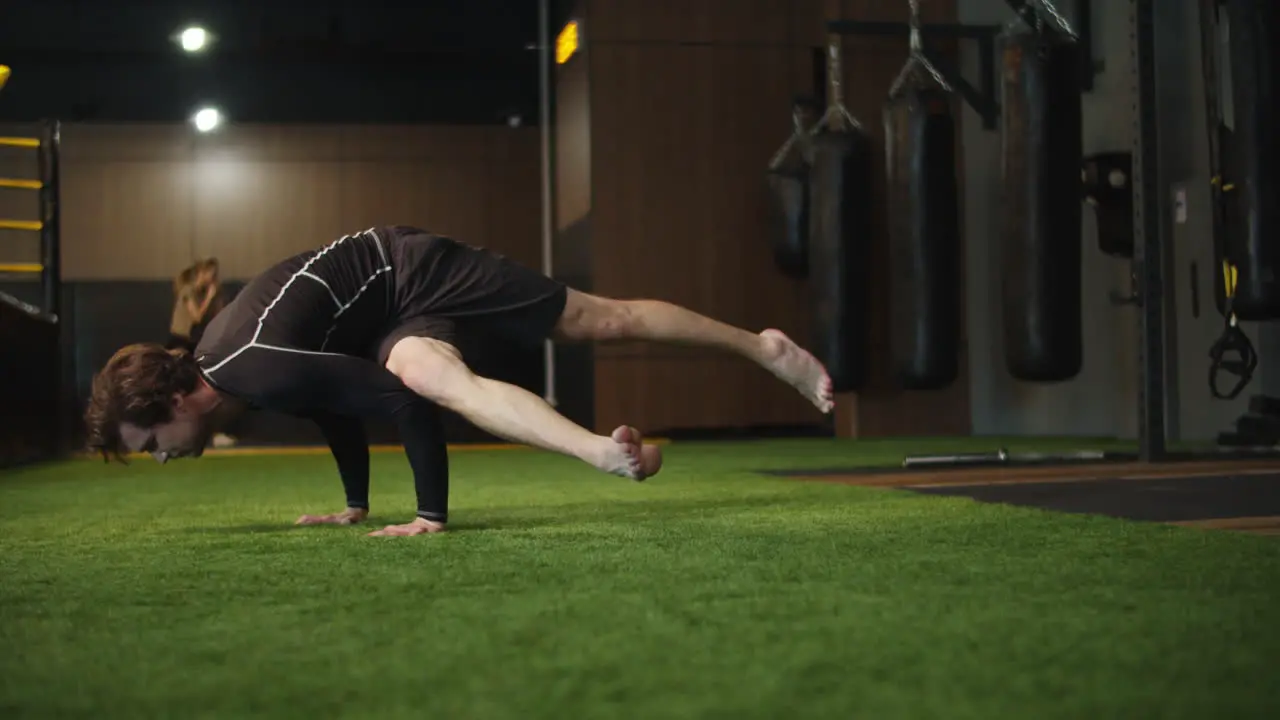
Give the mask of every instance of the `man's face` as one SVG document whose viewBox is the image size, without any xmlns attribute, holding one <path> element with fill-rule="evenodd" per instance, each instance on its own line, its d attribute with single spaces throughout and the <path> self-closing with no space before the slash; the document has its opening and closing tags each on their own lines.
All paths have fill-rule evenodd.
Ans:
<svg viewBox="0 0 1280 720">
<path fill-rule="evenodd" d="M 162 464 L 172 459 L 201 456 L 212 435 L 212 431 L 207 416 L 197 411 L 189 399 L 180 395 L 175 395 L 172 418 L 168 422 L 145 428 L 129 423 L 121 423 L 121 436 L 127 448 L 132 452 L 147 452 Z"/>
</svg>

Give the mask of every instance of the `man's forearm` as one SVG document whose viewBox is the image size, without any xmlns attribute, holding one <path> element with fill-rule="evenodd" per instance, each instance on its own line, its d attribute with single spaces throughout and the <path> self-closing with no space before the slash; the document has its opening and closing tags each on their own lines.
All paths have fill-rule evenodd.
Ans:
<svg viewBox="0 0 1280 720">
<path fill-rule="evenodd" d="M 407 404 L 397 411 L 396 418 L 407 457 L 414 475 L 418 506 L 417 515 L 422 519 L 440 523 L 446 522 L 448 514 L 449 472 L 447 446 L 439 407 L 425 400 Z"/>
<path fill-rule="evenodd" d="M 332 415 L 323 415 L 315 418 L 325 437 L 337 465 L 344 488 L 348 508 L 369 509 L 369 451 L 367 439 L 363 424 L 359 419 Z"/>
</svg>

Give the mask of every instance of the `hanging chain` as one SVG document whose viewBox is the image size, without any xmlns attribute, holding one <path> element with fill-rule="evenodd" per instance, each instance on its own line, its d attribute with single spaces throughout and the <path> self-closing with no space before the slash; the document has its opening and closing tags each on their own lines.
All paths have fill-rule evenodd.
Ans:
<svg viewBox="0 0 1280 720">
<path fill-rule="evenodd" d="M 923 52 L 923 46 L 920 29 L 919 6 L 919 0 L 909 0 L 910 14 L 910 22 L 909 46 L 913 56 Z"/>
<path fill-rule="evenodd" d="M 842 129 L 841 124 L 832 124 L 832 120 L 837 118 L 851 127 L 858 130 L 862 130 L 862 125 L 848 110 L 844 104 L 843 85 L 842 36 L 833 34 L 829 37 L 827 59 L 828 73 L 831 95 L 829 105 L 820 122 L 815 126 L 815 131 L 821 125 L 825 125 L 834 130 Z"/>
<path fill-rule="evenodd" d="M 1059 13 L 1053 4 L 1052 0 L 1039 0 L 1039 3 L 1044 11 L 1049 15 L 1062 31 L 1074 38 L 1077 35 L 1071 26 L 1064 16 Z"/>
<path fill-rule="evenodd" d="M 909 76 L 918 76 L 920 70 L 924 70 L 934 83 L 946 91 L 951 91 L 951 87 L 939 71 L 928 59 L 924 52 L 921 28 L 919 0 L 908 0 L 910 10 L 909 25 L 909 59 L 891 85 L 890 95 L 895 97 Z"/>
</svg>

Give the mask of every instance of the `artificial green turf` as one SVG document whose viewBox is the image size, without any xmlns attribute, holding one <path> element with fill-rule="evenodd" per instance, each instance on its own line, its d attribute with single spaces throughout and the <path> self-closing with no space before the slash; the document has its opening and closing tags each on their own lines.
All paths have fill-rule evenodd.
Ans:
<svg viewBox="0 0 1280 720">
<path fill-rule="evenodd" d="M 830 718 L 1280 717 L 1280 539 L 1143 524 L 755 475 L 754 469 L 893 461 L 922 444 L 792 441 L 668 446 L 664 473 L 643 485 L 601 475 L 573 461 L 530 451 L 465 452 L 454 455 L 453 533 L 409 538 L 368 538 L 365 530 L 409 518 L 414 502 L 406 463 L 397 455 L 374 456 L 374 523 L 364 528 L 294 528 L 298 514 L 338 509 L 342 490 L 327 456 L 220 458 L 123 468 L 87 461 L 7 473 L 0 481 L 0 717 L 65 717 Z M 927 449 L 972 444 L 934 441 Z"/>
</svg>

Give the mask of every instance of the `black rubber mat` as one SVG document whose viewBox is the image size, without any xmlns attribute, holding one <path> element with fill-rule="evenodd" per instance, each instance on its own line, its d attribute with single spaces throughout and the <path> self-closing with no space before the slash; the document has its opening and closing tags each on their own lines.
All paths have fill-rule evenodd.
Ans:
<svg viewBox="0 0 1280 720">
<path fill-rule="evenodd" d="M 1119 451 L 1107 451 L 1098 456 L 1076 458 L 1052 452 L 1043 454 L 1015 452 L 1003 460 L 995 458 L 993 452 L 961 453 L 949 457 L 956 459 L 950 463 L 941 462 L 933 463 L 919 461 L 909 468 L 897 463 L 890 465 L 866 465 L 771 469 L 757 470 L 760 474 L 781 477 L 829 477 L 849 475 L 890 474 L 956 471 L 976 468 L 1057 467 L 1101 465 L 1138 461 L 1138 453 Z M 1166 462 L 1222 462 L 1234 460 L 1276 459 L 1280 465 L 1280 451 L 1276 448 L 1226 448 L 1218 451 L 1170 452 L 1166 454 Z M 939 455 L 939 460 L 948 456 Z"/>
<path fill-rule="evenodd" d="M 1075 482 L 1036 482 L 989 485 L 959 485 L 904 489 L 931 495 L 968 497 L 978 501 L 1031 507 L 1068 513 L 1097 514 L 1132 520 L 1166 522 L 1280 515 L 1280 473 L 1261 475 L 1186 477 L 1134 480 L 1099 480 Z"/>
<path fill-rule="evenodd" d="M 1069 467 L 1073 465 L 1098 465 L 1135 460 L 1137 456 L 1131 453 L 1108 453 L 1102 458 L 1094 457 L 1083 459 L 1048 457 L 1044 459 L 1024 459 L 998 460 L 993 458 L 977 457 L 966 458 L 949 465 L 923 463 L 908 467 L 899 464 L 891 465 L 840 466 L 828 467 L 769 469 L 756 471 L 760 474 L 783 477 L 828 477 L 850 475 L 875 475 L 949 471 L 982 468 L 1000 468 Z"/>
</svg>

